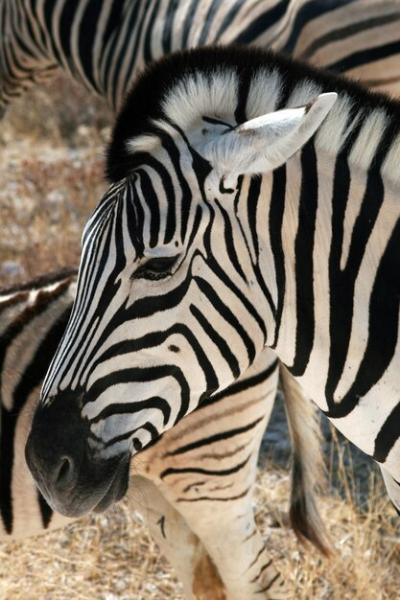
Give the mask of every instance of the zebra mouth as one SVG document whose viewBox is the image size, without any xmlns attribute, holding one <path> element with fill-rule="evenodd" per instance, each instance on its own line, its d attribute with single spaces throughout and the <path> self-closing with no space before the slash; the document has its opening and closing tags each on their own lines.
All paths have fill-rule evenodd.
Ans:
<svg viewBox="0 0 400 600">
<path fill-rule="evenodd" d="M 99 513 L 105 511 L 112 504 L 121 500 L 125 495 L 128 489 L 129 475 L 129 461 L 124 461 L 117 470 L 104 495 L 94 508 L 94 512 Z"/>
</svg>

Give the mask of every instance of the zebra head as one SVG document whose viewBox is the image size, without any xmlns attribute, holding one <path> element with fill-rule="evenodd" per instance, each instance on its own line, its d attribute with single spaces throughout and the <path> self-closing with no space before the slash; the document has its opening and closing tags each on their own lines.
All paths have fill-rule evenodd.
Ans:
<svg viewBox="0 0 400 600">
<path fill-rule="evenodd" d="M 211 51 L 198 51 L 171 58 L 152 69 L 138 82 L 117 121 L 108 155 L 108 172 L 113 183 L 85 227 L 76 299 L 68 327 L 47 375 L 27 447 L 27 461 L 43 494 L 57 511 L 73 516 L 96 507 L 101 510 L 126 490 L 129 459 L 218 390 L 225 388 L 244 372 L 274 335 L 274 316 L 266 274 L 261 271 L 260 257 L 269 255 L 256 219 L 257 198 L 252 197 L 252 175 L 265 174 L 266 178 L 308 141 L 332 107 L 336 94 L 323 94 L 305 106 L 262 113 L 238 125 L 235 119 L 241 77 L 233 65 L 210 72 L 206 58 L 216 59 Z M 157 84 L 162 91 L 155 100 Z M 179 64 L 178 76 L 171 70 Z"/>
</svg>

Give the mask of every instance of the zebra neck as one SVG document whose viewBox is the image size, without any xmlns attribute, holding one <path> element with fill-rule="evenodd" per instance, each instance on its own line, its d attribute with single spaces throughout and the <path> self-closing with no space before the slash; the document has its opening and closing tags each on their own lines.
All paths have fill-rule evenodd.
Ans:
<svg viewBox="0 0 400 600">
<path fill-rule="evenodd" d="M 276 335 L 273 345 L 278 355 L 296 376 L 301 378 L 307 392 L 315 398 L 326 398 L 328 404 L 321 402 L 320 406 L 335 417 L 334 395 L 340 395 L 349 389 L 349 378 L 355 376 L 348 365 L 359 364 L 360 358 L 365 351 L 365 359 L 360 367 L 359 380 L 368 381 L 384 371 L 394 355 L 397 342 L 399 285 L 396 273 L 400 273 L 400 209 L 398 184 L 396 183 L 399 141 L 390 129 L 384 126 L 383 115 L 373 115 L 359 126 L 335 155 L 318 137 L 273 175 L 273 187 L 281 192 L 281 197 L 271 197 L 268 209 L 270 227 L 269 236 L 274 265 L 267 265 L 277 274 L 272 286 L 276 291 Z M 357 397 L 350 388 L 349 405 Z M 280 213 L 277 205 L 283 198 L 284 206 Z"/>
</svg>

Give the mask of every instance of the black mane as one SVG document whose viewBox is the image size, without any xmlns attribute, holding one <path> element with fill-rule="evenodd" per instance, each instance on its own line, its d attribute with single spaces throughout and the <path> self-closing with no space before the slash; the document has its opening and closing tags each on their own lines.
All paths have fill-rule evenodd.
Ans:
<svg viewBox="0 0 400 600">
<path fill-rule="evenodd" d="M 124 105 L 117 118 L 107 156 L 106 175 L 111 182 L 119 181 L 127 175 L 132 168 L 133 158 L 126 150 L 126 141 L 136 136 L 154 131 L 151 120 L 163 117 L 162 101 L 168 93 L 184 76 L 200 72 L 208 76 L 217 70 L 227 68 L 235 70 L 239 77 L 238 105 L 236 116 L 238 122 L 245 120 L 244 107 L 250 80 L 260 69 L 277 70 L 282 74 L 284 83 L 279 104 L 283 106 L 296 84 L 306 79 L 312 80 L 321 86 L 323 90 L 346 93 L 359 105 L 364 109 L 366 117 L 374 109 L 383 108 L 393 118 L 394 134 L 398 131 L 400 120 L 400 103 L 382 94 L 371 92 L 354 81 L 341 77 L 273 52 L 259 49 L 232 45 L 208 47 L 182 51 L 170 55 L 151 65 L 140 75 L 125 101 Z"/>
</svg>

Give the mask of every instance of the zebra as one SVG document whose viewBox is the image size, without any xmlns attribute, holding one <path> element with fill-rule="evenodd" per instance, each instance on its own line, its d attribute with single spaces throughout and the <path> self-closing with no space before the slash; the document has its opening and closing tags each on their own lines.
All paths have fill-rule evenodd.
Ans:
<svg viewBox="0 0 400 600">
<path fill-rule="evenodd" d="M 0 89 L 0 103 L 4 104 L 37 79 L 52 73 L 57 66 L 63 67 L 90 89 L 106 96 L 111 107 L 118 107 L 138 70 L 147 62 L 176 48 L 219 40 L 223 43 L 243 41 L 280 48 L 318 63 L 359 76 L 371 85 L 397 87 L 397 43 L 395 25 L 398 18 L 398 3 L 388 3 L 383 7 L 375 2 L 364 3 L 356 2 L 336 2 L 333 8 L 326 3 L 284 2 L 279 3 L 265 2 L 262 7 L 252 1 L 237 2 L 235 10 L 226 14 L 226 3 L 192 2 L 190 13 L 188 3 L 149 3 L 145 6 L 126 1 L 101 4 L 93 1 L 68 4 L 68 9 L 75 33 L 69 37 L 62 36 L 62 16 L 67 10 L 65 3 L 24 1 L 10 2 L 4 0 L 0 16 L 0 30 L 4 32 L 0 46 L 0 69 L 5 90 Z M 34 530 L 57 522 L 50 509 L 39 494 L 35 515 Z M 77 38 L 77 32 L 86 31 L 89 19 L 96 23 L 94 38 L 85 35 L 85 43 L 91 42 L 95 57 L 89 65 Z M 332 19 L 339 19 L 342 25 L 331 34 L 325 31 L 332 26 Z M 187 17 L 195 13 L 194 24 L 190 26 Z M 355 37 L 347 48 L 344 39 L 350 39 L 350 34 Z M 28 532 L 30 527 L 20 524 L 21 531 Z M 200 20 L 202 10 L 207 16 L 205 23 Z M 185 32 L 178 31 L 181 23 L 185 23 Z M 133 24 L 133 36 L 127 24 Z M 4 493 L 11 488 L 3 485 Z M 375 40 L 371 44 L 371 32 Z"/>
<path fill-rule="evenodd" d="M 112 109 L 118 109 L 142 66 L 173 51 L 212 43 L 229 44 L 252 44 L 279 50 L 312 63 L 359 79 L 370 86 L 398 94 L 400 77 L 400 44 L 399 33 L 400 5 L 398 0 L 336 0 L 329 2 L 321 0 L 236 0 L 230 3 L 217 0 L 73 0 L 0 0 L 0 111 L 4 112 L 8 103 L 31 85 L 50 77 L 59 66 L 91 90 L 105 98 Z"/>
<path fill-rule="evenodd" d="M 48 370 L 26 448 L 27 464 L 48 503 L 67 516 L 109 505 L 124 492 L 129 462 L 185 416 L 239 378 L 266 347 L 272 348 L 297 382 L 345 436 L 379 463 L 393 504 L 399 508 L 398 356 L 399 266 L 400 205 L 397 200 L 400 104 L 381 95 L 375 95 L 351 82 L 266 51 L 247 48 L 209 47 L 175 54 L 150 67 L 137 82 L 116 121 L 107 156 L 107 176 L 112 183 L 84 228 L 76 297 L 66 332 Z M 228 598 L 251 598 L 253 593 L 239 585 L 227 589 Z M 219 569 L 220 554 L 211 555 Z"/>
<path fill-rule="evenodd" d="M 251 506 L 247 506 L 247 527 L 252 535 L 245 544 L 236 535 L 235 513 L 245 505 L 233 501 L 231 515 L 229 503 L 218 501 L 221 494 L 240 495 L 245 485 L 253 488 L 260 444 L 273 407 L 278 375 L 277 360 L 273 353 L 269 352 L 269 366 L 265 358 L 235 384 L 181 422 L 142 454 L 130 475 L 129 507 L 143 514 L 151 532 L 183 583 L 187 598 L 202 597 L 202 589 L 211 583 L 216 598 L 218 590 L 223 590 L 223 582 L 206 549 L 215 542 L 208 529 L 206 507 L 212 503 L 216 519 L 230 529 L 223 533 L 241 548 L 242 558 L 254 563 L 249 573 L 254 578 L 265 564 L 269 579 L 274 579 L 277 574 L 257 529 Z M 0 461 L 0 538 L 21 538 L 62 526 L 72 520 L 53 512 L 34 484 L 24 458 L 24 450 L 42 379 L 66 327 L 76 290 L 76 270 L 67 270 L 0 291 L 0 401 L 2 431 Z M 321 481 L 322 465 L 317 426 L 310 404 L 301 397 L 298 390 L 286 393 L 286 408 L 291 429 L 294 449 L 291 512 L 292 522 L 300 539 L 309 538 L 324 554 L 329 551 L 328 541 L 316 507 L 314 495 L 317 482 Z M 235 468 L 249 452 L 252 462 L 236 473 Z M 275 589 L 283 593 L 282 580 L 274 580 Z M 180 514 L 181 503 L 187 504 L 185 519 Z M 239 566 L 233 558 L 230 565 L 231 570 Z M 199 525 L 205 530 L 199 538 Z M 193 523 L 197 523 L 197 535 L 193 528 Z M 213 470 L 213 477 L 205 473 Z M 219 478 L 215 471 L 223 472 Z"/>
<path fill-rule="evenodd" d="M 269 1 L 260 6 L 248 0 L 237 2 L 234 10 L 226 14 L 226 4 L 201 2 L 192 3 L 193 25 L 188 22 L 188 3 L 182 2 L 168 5 L 147 3 L 147 11 L 153 16 L 150 20 L 136 2 L 136 13 L 132 2 L 97 3 L 68 3 L 72 24 L 66 37 L 61 35 L 63 14 L 68 9 L 61 3 L 18 0 L 12 3 L 3 0 L 0 15 L 0 29 L 3 33 L 0 44 L 1 70 L 4 87 L 0 100 L 5 104 L 15 95 L 44 75 L 50 75 L 58 65 L 67 70 L 90 89 L 106 95 L 111 106 L 118 107 L 136 73 L 144 64 L 163 53 L 184 45 L 195 45 L 221 38 L 226 43 L 236 40 L 256 43 L 260 45 L 268 44 L 333 68 L 357 75 L 360 68 L 360 77 L 372 85 L 396 85 L 396 37 L 394 26 L 398 18 L 398 3 L 386 3 L 384 7 L 374 2 L 337 2 L 329 7 L 327 3 L 284 2 L 275 4 Z M 56 523 L 56 518 L 40 495 L 32 504 L 35 519 L 29 512 L 29 522 L 17 518 L 15 523 L 6 514 L 12 513 L 10 484 L 3 479 L 13 477 L 10 465 L 3 474 L 2 490 L 3 498 L 3 516 L 7 535 L 37 531 Z M 76 37 L 77 31 L 86 32 L 85 43 L 91 42 L 94 56 L 89 66 Z M 14 432 L 13 427 L 4 437 L 3 444 L 12 444 Z M 336 18 L 342 24 L 331 34 L 327 33 Z M 94 37 L 87 27 L 89 21 L 96 24 Z M 132 35 L 128 26 L 121 27 L 121 23 L 133 24 Z M 178 29 L 183 22 L 185 30 L 184 36 Z M 129 74 L 124 69 L 129 60 Z M 128 30 L 133 39 L 128 43 Z M 201 21 L 202 12 L 208 17 Z M 3 450 L 3 466 L 6 455 Z M 269 363 L 266 355 L 266 370 Z M 119 64 L 126 65 L 119 70 Z"/>
</svg>

